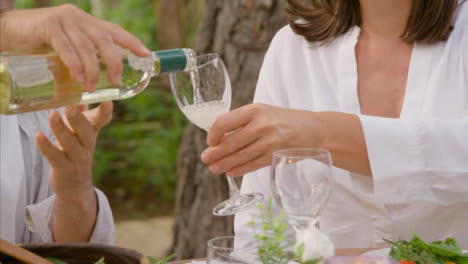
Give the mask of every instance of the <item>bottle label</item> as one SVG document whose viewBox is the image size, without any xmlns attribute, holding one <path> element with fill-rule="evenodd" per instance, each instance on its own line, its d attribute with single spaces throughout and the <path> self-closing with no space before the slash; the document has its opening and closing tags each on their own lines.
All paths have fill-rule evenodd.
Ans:
<svg viewBox="0 0 468 264">
<path fill-rule="evenodd" d="M 185 70 L 187 63 L 187 59 L 185 54 L 183 50 L 181 49 L 172 49 L 170 50 L 157 51 L 156 53 L 160 60 L 160 74 L 164 73 L 181 71 Z"/>
</svg>

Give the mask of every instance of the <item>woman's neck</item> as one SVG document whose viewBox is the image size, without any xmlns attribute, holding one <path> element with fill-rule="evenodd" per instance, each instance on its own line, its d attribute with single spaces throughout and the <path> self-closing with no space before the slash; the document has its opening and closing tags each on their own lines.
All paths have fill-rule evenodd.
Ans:
<svg viewBox="0 0 468 264">
<path fill-rule="evenodd" d="M 404 33 L 411 8 L 412 0 L 359 0 L 361 9 L 361 28 L 362 32 L 372 37 L 387 38 L 400 38 L 403 33 Z"/>
</svg>

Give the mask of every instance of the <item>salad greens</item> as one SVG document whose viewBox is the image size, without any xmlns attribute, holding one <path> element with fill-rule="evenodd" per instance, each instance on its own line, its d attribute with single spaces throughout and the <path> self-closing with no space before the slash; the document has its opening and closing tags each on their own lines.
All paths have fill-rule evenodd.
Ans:
<svg viewBox="0 0 468 264">
<path fill-rule="evenodd" d="M 427 243 L 421 239 L 418 235 L 413 232 L 413 237 L 410 241 L 402 240 L 395 242 L 390 240 L 384 239 L 391 247 L 389 257 L 401 263 L 430 264 L 468 264 L 468 253 L 463 254 L 462 250 L 461 250 L 457 241 L 452 238 L 448 238 L 443 241 L 436 241 Z"/>
</svg>

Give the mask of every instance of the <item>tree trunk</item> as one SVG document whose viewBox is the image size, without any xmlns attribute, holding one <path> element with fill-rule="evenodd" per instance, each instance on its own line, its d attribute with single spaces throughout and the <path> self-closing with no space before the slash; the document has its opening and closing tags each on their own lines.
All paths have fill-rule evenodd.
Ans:
<svg viewBox="0 0 468 264">
<path fill-rule="evenodd" d="M 157 27 L 158 41 L 159 49 L 164 49 L 183 48 L 184 44 L 184 33 L 183 16 L 184 0 L 159 0 L 157 8 Z"/>
<path fill-rule="evenodd" d="M 221 55 L 228 69 L 232 83 L 233 93 L 232 109 L 252 102 L 258 75 L 266 50 L 275 32 L 286 23 L 283 0 L 231 0 L 227 1 L 207 0 L 203 20 L 199 30 L 195 47 L 198 54 L 215 52 Z M 200 162 L 200 154 L 206 147 L 206 133 L 192 125 L 188 125 L 179 152 L 177 193 L 175 215 L 176 219 L 174 241 L 171 251 L 176 253 L 177 259 L 184 259 L 206 257 L 206 242 L 212 237 L 233 234 L 233 217 L 216 217 L 212 215 L 212 208 L 220 202 L 228 198 L 228 185 L 224 176 L 215 176 L 210 173 L 208 167 Z"/>
</svg>

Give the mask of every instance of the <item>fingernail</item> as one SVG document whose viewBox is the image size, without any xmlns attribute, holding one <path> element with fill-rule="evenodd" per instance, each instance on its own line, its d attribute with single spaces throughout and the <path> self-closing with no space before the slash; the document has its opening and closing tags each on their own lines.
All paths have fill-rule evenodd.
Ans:
<svg viewBox="0 0 468 264">
<path fill-rule="evenodd" d="M 91 93 L 96 91 L 97 84 L 90 84 L 89 87 L 89 92 L 91 92 Z"/>
<path fill-rule="evenodd" d="M 210 171 L 215 174 L 219 174 L 221 171 L 219 167 L 220 166 L 214 165 L 212 166 L 210 166 Z"/>
<path fill-rule="evenodd" d="M 69 116 L 73 118 L 77 116 L 78 112 L 78 111 L 77 107 L 72 107 L 70 110 L 69 115 L 71 115 Z"/>
<path fill-rule="evenodd" d="M 150 53 L 150 51 L 144 46 L 143 45 L 141 49 L 140 47 L 140 50 L 141 52 L 146 54 L 149 55 Z"/>
<path fill-rule="evenodd" d="M 52 116 L 52 121 L 54 124 L 58 124 L 60 119 L 60 115 L 58 114 L 54 114 L 53 118 Z"/>
<path fill-rule="evenodd" d="M 207 163 L 209 162 L 209 160 L 208 156 L 206 152 L 204 152 L 201 154 L 201 158 L 202 162 Z"/>
<path fill-rule="evenodd" d="M 39 132 L 36 134 L 36 138 L 42 141 L 43 140 L 46 138 L 45 134 L 43 132 Z"/>
<path fill-rule="evenodd" d="M 115 74 L 113 77 L 113 81 L 112 79 L 113 84 L 118 85 L 120 85 L 121 81 L 121 75 L 119 74 Z"/>
</svg>

